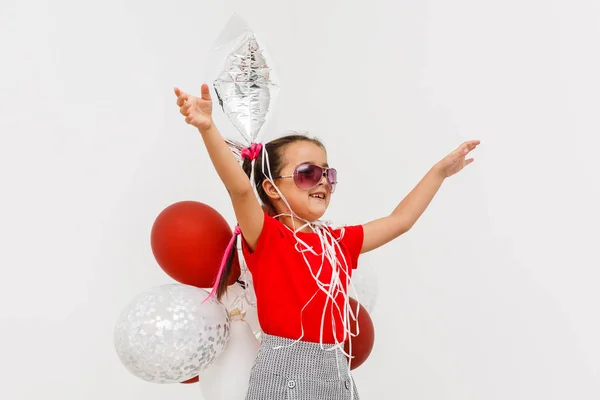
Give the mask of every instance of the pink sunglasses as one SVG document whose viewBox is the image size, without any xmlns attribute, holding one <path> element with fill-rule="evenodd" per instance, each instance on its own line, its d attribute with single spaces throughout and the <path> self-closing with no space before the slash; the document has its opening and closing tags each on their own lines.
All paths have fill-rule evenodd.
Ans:
<svg viewBox="0 0 600 400">
<path fill-rule="evenodd" d="M 298 188 L 306 190 L 314 188 L 319 184 L 323 177 L 326 177 L 330 192 L 333 193 L 337 182 L 337 171 L 333 168 L 326 168 L 311 164 L 301 164 L 295 168 L 293 175 L 281 176 L 273 177 L 273 179 L 288 178 L 293 178 L 295 183 Z"/>
</svg>

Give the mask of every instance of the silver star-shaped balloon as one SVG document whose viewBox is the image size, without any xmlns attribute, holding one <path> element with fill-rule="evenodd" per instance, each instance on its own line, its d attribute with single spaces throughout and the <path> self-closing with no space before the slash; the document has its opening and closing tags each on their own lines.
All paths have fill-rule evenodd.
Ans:
<svg viewBox="0 0 600 400">
<path fill-rule="evenodd" d="M 222 68 L 213 82 L 214 88 L 220 105 L 226 115 L 243 137 L 246 146 L 256 142 L 260 131 L 263 126 L 272 107 L 273 97 L 273 91 L 279 87 L 272 79 L 272 69 L 264 50 L 251 30 L 246 29 L 238 38 L 232 51 L 226 56 Z"/>
</svg>

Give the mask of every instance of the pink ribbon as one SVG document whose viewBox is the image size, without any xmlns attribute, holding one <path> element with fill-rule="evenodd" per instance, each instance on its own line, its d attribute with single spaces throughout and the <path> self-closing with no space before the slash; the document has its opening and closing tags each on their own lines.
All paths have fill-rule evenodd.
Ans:
<svg viewBox="0 0 600 400">
<path fill-rule="evenodd" d="M 211 298 L 216 294 L 222 273 L 226 265 L 227 259 L 235 243 L 236 237 L 241 234 L 241 230 L 239 225 L 234 228 L 233 235 L 227 247 L 223 256 L 219 270 L 211 291 L 209 295 L 205 300 L 206 301 Z"/>
<path fill-rule="evenodd" d="M 260 143 L 254 143 L 248 148 L 246 148 L 242 150 L 241 154 L 242 158 L 248 158 L 252 161 L 253 161 L 259 156 L 260 152 L 262 149 L 262 144 Z"/>
</svg>

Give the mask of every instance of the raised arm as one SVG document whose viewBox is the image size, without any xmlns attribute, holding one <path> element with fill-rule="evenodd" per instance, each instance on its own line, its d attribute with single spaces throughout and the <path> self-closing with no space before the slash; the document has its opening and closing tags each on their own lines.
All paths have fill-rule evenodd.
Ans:
<svg viewBox="0 0 600 400">
<path fill-rule="evenodd" d="M 478 146 L 480 142 L 475 140 L 464 143 L 434 166 L 415 187 L 400 203 L 390 215 L 370 222 L 364 225 L 364 238 L 361 253 L 373 250 L 389 242 L 410 230 L 429 205 L 446 178 L 457 173 L 473 161 L 473 158 L 465 159 L 466 155 Z"/>
<path fill-rule="evenodd" d="M 264 218 L 263 211 L 254 193 L 250 180 L 238 163 L 212 120 L 212 101 L 208 85 L 204 84 L 201 89 L 201 98 L 195 97 L 175 88 L 178 106 L 187 123 L 197 128 L 201 134 L 210 158 L 219 176 L 229 193 L 239 226 L 249 247 L 254 250 L 263 226 Z"/>
</svg>

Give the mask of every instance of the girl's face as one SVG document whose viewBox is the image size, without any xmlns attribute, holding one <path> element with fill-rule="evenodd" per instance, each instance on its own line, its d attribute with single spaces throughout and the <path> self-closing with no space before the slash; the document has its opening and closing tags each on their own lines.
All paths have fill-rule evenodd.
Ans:
<svg viewBox="0 0 600 400">
<path fill-rule="evenodd" d="M 278 177 L 273 177 L 275 183 L 296 215 L 301 218 L 312 222 L 323 216 L 330 202 L 332 191 L 335 186 L 330 184 L 336 182 L 336 170 L 328 170 L 327 157 L 326 151 L 318 145 L 308 141 L 298 141 L 285 146 L 283 157 L 284 165 Z M 263 186 L 278 214 L 290 214 L 289 210 L 277 192 L 267 180 Z"/>
</svg>

